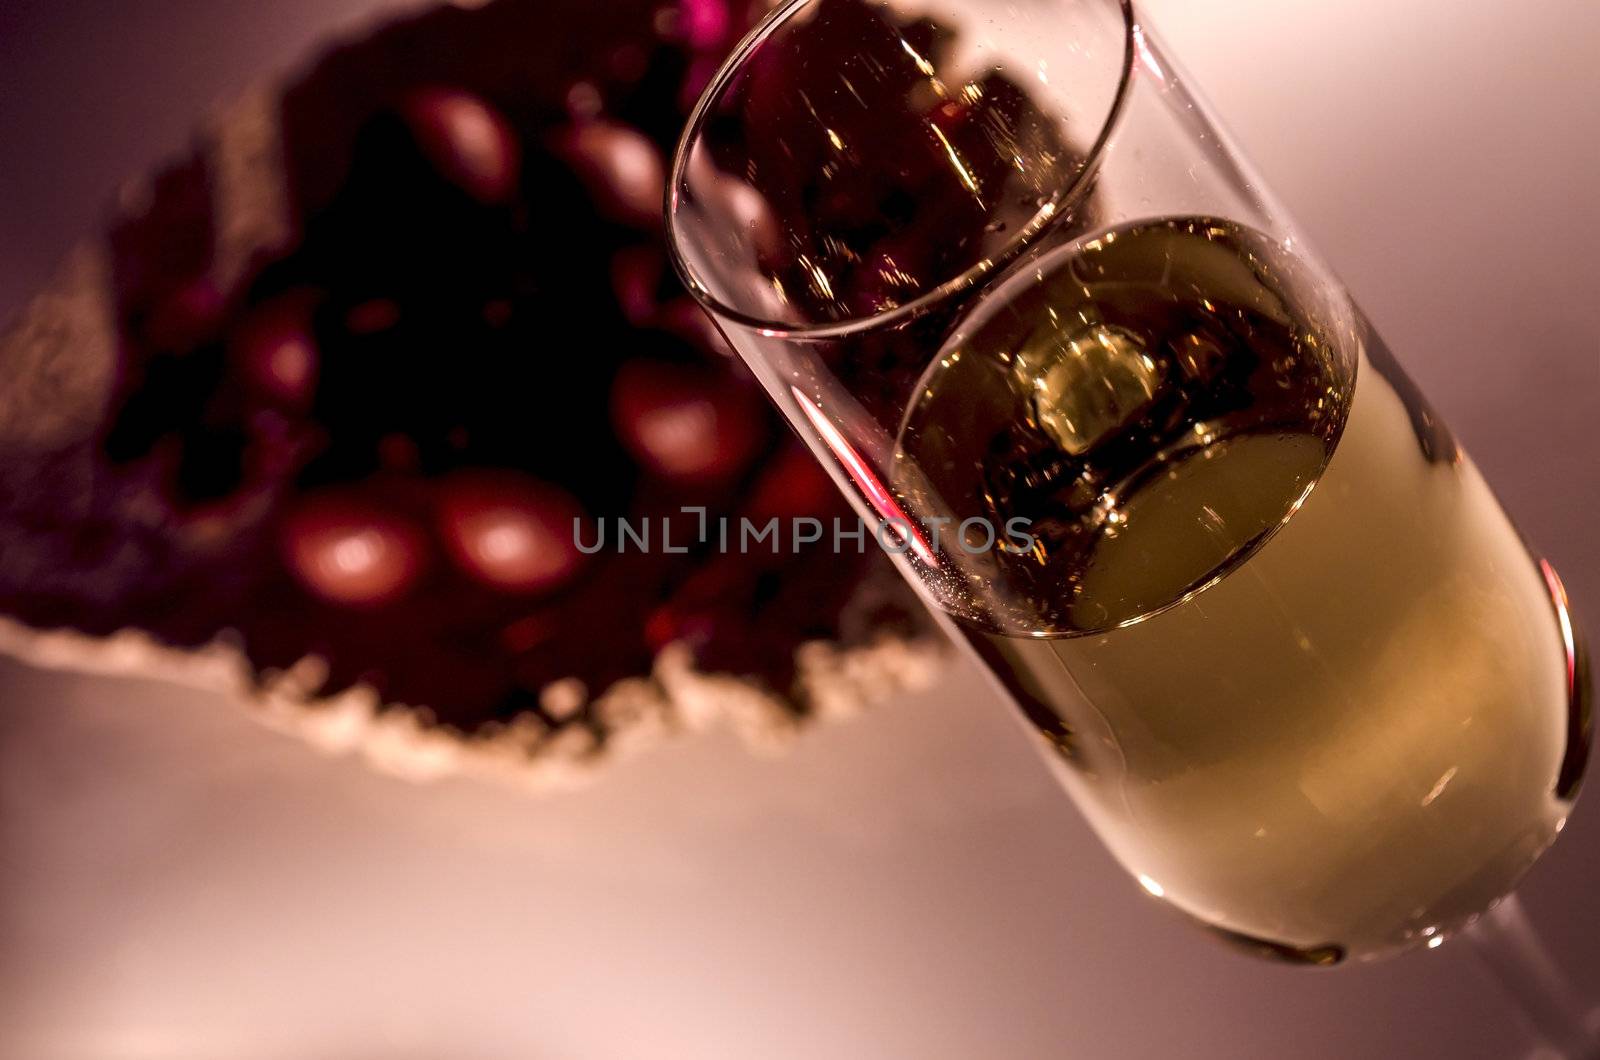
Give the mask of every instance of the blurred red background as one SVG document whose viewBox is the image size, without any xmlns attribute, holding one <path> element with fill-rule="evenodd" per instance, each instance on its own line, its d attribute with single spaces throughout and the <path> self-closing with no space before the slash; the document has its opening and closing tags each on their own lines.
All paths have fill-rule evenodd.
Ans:
<svg viewBox="0 0 1600 1060">
<path fill-rule="evenodd" d="M 538 800 L 463 783 L 411 788 L 258 730 L 229 708 L 162 686 L 47 674 L 0 662 L 0 852 L 0 1053 L 26 1057 L 340 1056 L 781 1057 L 1517 1055 L 1525 1039 L 1461 946 L 1325 975 L 1258 965 L 1225 952 L 1144 899 L 1115 868 L 975 676 L 964 672 L 942 693 L 807 736 L 787 759 L 756 761 L 718 738 L 615 769 L 590 791 Z M 1391 4 L 1151 1 L 1145 7 L 1265 176 L 1306 226 L 1481 466 L 1533 543 L 1561 568 L 1579 614 L 1600 625 L 1600 451 L 1593 418 L 1600 391 L 1600 205 L 1600 94 L 1594 90 L 1600 9 L 1585 1 Z M 0 9 L 0 315 L 8 315 L 95 219 L 119 182 L 181 145 L 201 111 L 392 5 L 354 0 L 93 4 L 12 0 Z M 1533 915 L 1586 995 L 1600 999 L 1594 890 L 1600 882 L 1600 821 L 1587 805 L 1523 889 Z"/>
</svg>

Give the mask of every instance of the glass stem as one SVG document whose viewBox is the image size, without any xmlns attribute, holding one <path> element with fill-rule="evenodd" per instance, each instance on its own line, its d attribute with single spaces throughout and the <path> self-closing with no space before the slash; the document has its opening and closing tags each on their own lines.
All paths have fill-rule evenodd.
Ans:
<svg viewBox="0 0 1600 1060">
<path fill-rule="evenodd" d="M 1502 899 L 1464 933 L 1479 961 L 1508 997 L 1531 1032 L 1547 1048 L 1564 1060 L 1593 1060 L 1600 1057 L 1600 1043 L 1590 1010 L 1582 1004 L 1565 975 L 1560 971 L 1539 938 L 1518 899 L 1513 894 Z"/>
</svg>

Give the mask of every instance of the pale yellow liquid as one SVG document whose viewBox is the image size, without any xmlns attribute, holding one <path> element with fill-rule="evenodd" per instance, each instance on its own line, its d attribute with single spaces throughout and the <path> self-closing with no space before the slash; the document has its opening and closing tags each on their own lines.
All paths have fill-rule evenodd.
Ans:
<svg viewBox="0 0 1600 1060">
<path fill-rule="evenodd" d="M 1443 938 L 1508 891 L 1561 830 L 1575 783 L 1569 756 L 1580 754 L 1569 675 L 1571 636 L 1548 583 L 1475 468 L 1444 438 L 1430 460 L 1417 428 L 1418 409 L 1374 365 L 1371 333 L 1356 325 L 1343 352 L 1355 385 L 1330 459 L 1323 432 L 1269 431 L 1227 435 L 1160 466 L 1171 469 L 1116 497 L 1121 517 L 1112 530 L 1070 556 L 1074 615 L 1101 598 L 1145 597 L 1125 585 L 1191 584 L 1196 541 L 1233 543 L 1211 581 L 1111 629 L 1040 628 L 1033 637 L 965 618 L 969 639 L 1046 737 L 1059 777 L 1110 849 L 1153 895 L 1265 954 L 1321 964 Z M 902 461 L 912 462 L 929 423 L 913 414 L 901 442 Z M 1017 350 L 982 350 L 982 329 L 961 351 L 968 360 Z M 947 387 L 946 400 L 970 402 L 986 390 Z M 1032 581 L 1063 568 L 1030 556 Z M 921 482 L 907 497 L 924 503 L 937 492 Z M 1000 555 L 989 574 L 1024 560 Z M 1169 555 L 1181 574 L 1160 569 Z"/>
</svg>

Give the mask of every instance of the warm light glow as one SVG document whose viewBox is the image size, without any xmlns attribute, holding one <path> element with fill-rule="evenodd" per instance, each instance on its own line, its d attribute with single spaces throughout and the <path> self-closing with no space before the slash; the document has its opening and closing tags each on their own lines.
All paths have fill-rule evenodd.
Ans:
<svg viewBox="0 0 1600 1060">
<path fill-rule="evenodd" d="M 1167 81 L 1167 76 L 1149 48 L 1147 44 L 1141 27 L 1136 25 L 1133 30 L 1133 34 L 1137 51 L 1141 61 L 1152 74 L 1163 82 Z"/>
<path fill-rule="evenodd" d="M 1549 563 L 1541 558 L 1539 565 L 1554 602 L 1561 631 L 1566 655 L 1569 696 L 1576 698 L 1577 662 L 1577 649 L 1573 625 L 1570 617 L 1567 593 L 1559 576 Z"/>
<path fill-rule="evenodd" d="M 1426 807 L 1433 803 L 1445 789 L 1458 772 L 1458 767 L 1452 766 L 1441 776 L 1426 796 L 1421 800 L 1421 806 Z"/>
<path fill-rule="evenodd" d="M 967 168 L 957 152 L 942 130 L 935 125 L 928 126 L 940 142 L 958 175 L 962 181 L 977 198 L 980 194 L 980 188 L 974 177 Z M 979 197 L 979 204 L 982 205 L 982 201 Z"/>
<path fill-rule="evenodd" d="M 332 565 L 339 571 L 350 574 L 363 574 L 368 572 L 378 563 L 384 544 L 380 534 L 371 530 L 363 530 L 338 542 L 331 550 Z"/>
<path fill-rule="evenodd" d="M 490 528 L 479 539 L 478 550 L 484 558 L 493 562 L 502 562 L 519 558 L 529 547 L 529 534 L 526 527 L 512 524 L 502 524 Z"/>
<path fill-rule="evenodd" d="M 1159 898 L 1164 897 L 1164 888 L 1156 881 L 1147 875 L 1139 874 L 1138 881 L 1145 890 L 1152 895 Z"/>
<path fill-rule="evenodd" d="M 925 76 L 932 77 L 934 73 L 934 68 L 930 62 L 920 54 L 916 50 L 905 38 L 901 37 L 900 42 L 903 49 L 912 59 L 920 72 Z"/>
<path fill-rule="evenodd" d="M 646 412 L 638 418 L 637 427 L 638 433 L 645 446 L 669 470 L 683 474 L 690 474 L 702 469 L 706 461 L 706 453 L 714 447 L 717 424 L 716 409 L 709 400 L 699 399 L 682 404 L 666 406 Z"/>
</svg>

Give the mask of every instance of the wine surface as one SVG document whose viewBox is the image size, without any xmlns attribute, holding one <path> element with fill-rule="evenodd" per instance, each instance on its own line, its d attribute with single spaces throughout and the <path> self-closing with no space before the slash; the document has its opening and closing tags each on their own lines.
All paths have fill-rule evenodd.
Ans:
<svg viewBox="0 0 1600 1060">
<path fill-rule="evenodd" d="M 924 376 L 899 434 L 895 487 L 913 515 L 1031 521 L 1031 550 L 942 548 L 934 591 L 1049 745 L 1062 779 L 1111 850 L 1148 890 L 1230 938 L 1268 955 L 1321 964 L 1443 938 L 1508 891 L 1562 828 L 1586 749 L 1576 713 L 1575 646 L 1553 574 L 1536 564 L 1487 486 L 1360 317 L 1324 299 L 1309 269 L 1267 237 L 1230 223 L 1194 218 L 1139 223 L 1053 253 L 983 301 Z"/>
</svg>

